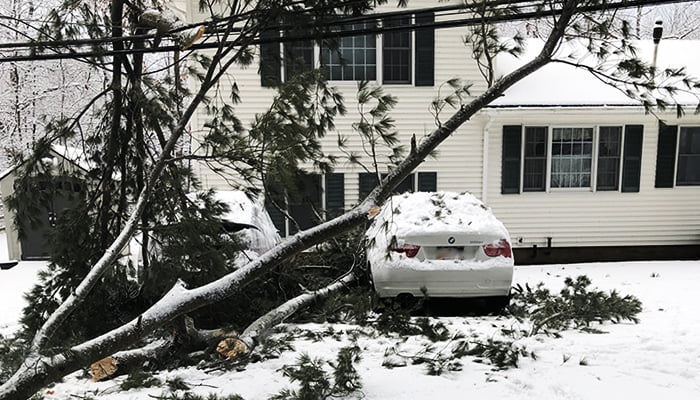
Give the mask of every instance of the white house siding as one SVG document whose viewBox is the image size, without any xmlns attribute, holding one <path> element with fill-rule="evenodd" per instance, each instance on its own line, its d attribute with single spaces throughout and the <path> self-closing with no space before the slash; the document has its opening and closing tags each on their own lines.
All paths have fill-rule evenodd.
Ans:
<svg viewBox="0 0 700 400">
<path fill-rule="evenodd" d="M 18 232 L 14 225 L 15 212 L 11 208 L 4 206 L 3 223 L 3 229 L 5 233 L 5 243 L 0 242 L 0 245 L 7 247 L 8 260 L 16 260 L 20 259 L 21 253 L 19 242 Z M 14 188 L 15 176 L 14 172 L 6 172 L 0 179 L 0 197 L 4 205 L 5 200 L 10 194 L 14 192 Z"/>
<path fill-rule="evenodd" d="M 490 110 L 486 112 L 495 120 L 489 132 L 488 181 L 487 202 L 509 230 L 516 247 L 546 246 L 548 237 L 552 237 L 552 245 L 556 247 L 611 246 L 700 245 L 700 186 L 690 186 L 670 188 L 655 188 L 655 175 L 658 132 L 658 121 L 653 116 L 645 115 L 640 108 L 609 109 L 604 108 L 554 108 L 550 109 L 532 109 Z M 643 124 L 644 128 L 641 169 L 640 189 L 638 193 L 624 193 L 617 191 L 557 191 L 501 195 L 502 125 L 610 125 Z M 700 117 L 692 115 L 678 121 L 674 115 L 663 115 L 669 125 L 700 125 Z"/>
<path fill-rule="evenodd" d="M 430 102 L 435 98 L 442 83 L 453 78 L 461 78 L 474 84 L 474 94 L 484 89 L 483 80 L 472 59 L 470 51 L 463 42 L 465 27 L 435 30 L 435 87 L 416 87 L 412 85 L 384 85 L 384 90 L 398 98 L 399 102 L 391 116 L 395 119 L 401 142 L 408 146 L 411 135 L 415 134 L 419 140 L 435 128 L 435 118 L 429 111 Z M 469 191 L 477 195 L 481 195 L 482 179 L 482 144 L 481 124 L 470 123 L 462 127 L 440 147 L 438 159 L 427 159 L 418 171 L 437 171 L 438 190 Z M 358 173 L 363 172 L 361 168 L 342 161 L 344 156 L 337 148 L 337 134 L 348 137 L 347 146 L 349 151 L 362 152 L 361 140 L 352 130 L 352 124 L 360 120 L 355 97 L 357 82 L 333 82 L 334 86 L 342 89 L 349 114 L 336 120 L 336 132 L 330 132 L 323 141 L 324 149 L 328 154 L 341 157 L 335 171 L 345 173 L 345 206 L 356 204 L 358 200 Z M 257 60 L 247 69 L 235 68 L 230 69 L 230 79 L 222 79 L 222 98 L 227 98 L 230 85 L 235 81 L 240 91 L 241 104 L 234 105 L 237 115 L 248 127 L 255 114 L 262 112 L 268 107 L 275 93 L 273 89 L 261 87 Z M 205 187 L 221 189 L 230 188 L 229 182 L 200 163 L 196 168 Z M 193 118 L 191 124 L 196 137 L 202 133 L 196 133 L 208 118 L 201 109 Z M 449 4 L 423 0 L 410 2 L 410 8 L 434 7 Z M 447 120 L 454 110 L 448 107 L 440 117 Z M 198 14 L 190 12 L 190 19 L 202 18 Z M 449 87 L 442 87 L 442 94 L 449 93 Z M 379 11 L 395 9 L 385 5 Z"/>
</svg>

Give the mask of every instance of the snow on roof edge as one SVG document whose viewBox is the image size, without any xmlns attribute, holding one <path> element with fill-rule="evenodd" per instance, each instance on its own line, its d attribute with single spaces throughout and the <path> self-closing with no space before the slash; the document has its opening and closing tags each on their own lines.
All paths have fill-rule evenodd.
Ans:
<svg viewBox="0 0 700 400">
<path fill-rule="evenodd" d="M 522 79 L 506 90 L 504 95 L 487 106 L 491 108 L 506 106 L 576 106 L 599 107 L 603 105 L 628 106 L 641 106 L 640 102 L 630 98 L 616 88 L 602 82 L 586 71 L 572 66 L 559 63 L 550 63 Z M 657 62 L 659 69 L 671 67 L 685 67 L 686 73 L 700 79 L 700 40 L 679 40 L 665 39 L 659 44 Z M 539 39 L 527 39 L 525 43 L 525 52 L 519 57 L 501 53 L 496 58 L 496 73 L 500 76 L 510 73 L 530 60 L 540 51 L 544 42 Z M 584 63 L 590 63 L 591 56 L 579 42 L 564 42 L 555 55 L 559 58 L 565 58 L 570 55 L 574 55 Z M 641 40 L 633 43 L 638 50 L 638 55 L 643 61 L 651 62 L 653 47 L 651 40 Z M 686 94 L 678 94 L 677 103 L 685 106 L 696 105 L 697 101 L 693 96 Z"/>
</svg>

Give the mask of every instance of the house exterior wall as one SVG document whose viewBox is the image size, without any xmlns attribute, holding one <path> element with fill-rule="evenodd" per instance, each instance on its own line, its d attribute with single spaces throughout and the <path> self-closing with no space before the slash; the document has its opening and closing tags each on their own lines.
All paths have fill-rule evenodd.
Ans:
<svg viewBox="0 0 700 400">
<path fill-rule="evenodd" d="M 4 227 L 6 235 L 7 255 L 8 253 L 9 260 L 19 260 L 21 257 L 20 243 L 17 230 L 14 223 L 15 212 L 6 206 L 4 206 Z M 0 180 L 0 194 L 4 203 L 6 197 L 14 191 L 15 173 L 10 172 Z"/>
<path fill-rule="evenodd" d="M 494 122 L 488 134 L 489 147 L 486 201 L 510 231 L 515 247 L 547 247 L 547 237 L 552 237 L 552 247 L 700 245 L 700 208 L 698 204 L 700 186 L 687 186 L 668 188 L 655 188 L 656 159 L 659 125 L 654 116 L 644 114 L 641 108 L 631 107 L 623 109 L 582 108 L 578 109 L 555 108 L 549 109 L 487 110 Z M 597 191 L 578 189 L 553 189 L 548 192 L 528 192 L 517 194 L 501 194 L 502 129 L 504 125 L 522 125 L 537 126 L 573 125 L 586 126 L 640 124 L 644 125 L 639 192 Z M 677 121 L 674 115 L 663 115 L 669 124 L 700 125 L 700 117 L 693 115 Z"/>
<path fill-rule="evenodd" d="M 416 171 L 437 172 L 437 191 L 468 191 L 484 200 L 509 230 L 516 248 L 546 247 L 550 237 L 552 246 L 586 248 L 624 246 L 700 245 L 700 212 L 697 201 L 700 196 L 700 185 L 660 189 L 655 187 L 656 157 L 659 126 L 657 119 L 637 107 L 573 107 L 485 109 L 461 127 L 439 147 L 437 159 L 427 159 Z M 643 124 L 641 167 L 641 175 L 638 192 L 598 191 L 579 189 L 565 189 L 505 195 L 501 193 L 503 127 L 507 125 L 560 126 L 566 125 L 589 126 Z M 384 85 L 384 90 L 398 98 L 399 102 L 392 114 L 402 143 L 407 144 L 414 133 L 418 140 L 435 128 L 435 118 L 429 111 L 429 104 L 441 90 L 443 95 L 448 88 L 439 86 L 449 79 L 458 77 L 475 84 L 471 94 L 477 95 L 486 88 L 469 51 L 463 42 L 464 28 L 435 30 L 435 87 L 416 87 L 412 85 Z M 325 151 L 341 158 L 334 171 L 344 173 L 344 201 L 346 209 L 359 201 L 359 174 L 364 170 L 343 160 L 343 154 L 337 148 L 337 133 L 346 136 L 349 151 L 362 152 L 362 143 L 352 130 L 352 123 L 358 121 L 355 82 L 333 82 L 334 86 L 342 88 L 349 114 L 336 120 L 336 132 L 329 133 L 322 143 Z M 275 93 L 273 89 L 261 87 L 257 59 L 249 68 L 232 68 L 229 79 L 224 79 L 223 93 L 229 91 L 231 82 L 236 82 L 242 101 L 234 107 L 238 116 L 247 125 L 256 113 L 264 111 L 269 105 Z M 230 189 L 230 182 L 202 164 L 194 166 L 206 188 Z M 201 110 L 194 115 L 191 125 L 195 131 L 195 139 L 201 135 L 206 116 Z M 677 124 L 700 125 L 700 117 L 688 116 L 680 121 L 675 121 L 675 115 L 663 116 Z M 428 1 L 411 1 L 409 6 L 418 8 L 435 5 Z M 447 108 L 442 119 L 448 118 L 452 110 Z M 190 18 L 196 20 L 198 14 L 190 12 Z"/>
<path fill-rule="evenodd" d="M 391 115 L 395 120 L 401 142 L 408 147 L 411 136 L 415 134 L 418 140 L 436 127 L 435 117 L 430 113 L 429 106 L 440 90 L 443 95 L 449 93 L 449 88 L 441 84 L 456 77 L 475 84 L 471 93 L 476 94 L 484 90 L 485 86 L 471 55 L 471 51 L 463 42 L 465 28 L 435 29 L 435 85 L 419 87 L 412 84 L 383 85 L 385 92 L 396 96 L 399 101 Z M 469 191 L 480 196 L 482 185 L 482 144 L 481 127 L 477 124 L 467 124 L 462 127 L 440 147 L 438 159 L 428 159 L 417 171 L 440 171 L 437 178 L 440 190 Z M 333 81 L 332 85 L 342 90 L 348 112 L 346 116 L 336 118 L 336 132 L 330 132 L 322 141 L 325 152 L 340 158 L 334 170 L 345 174 L 345 206 L 355 204 L 359 201 L 358 175 L 363 169 L 342 160 L 347 158 L 337 147 L 338 133 L 348 138 L 346 150 L 363 153 L 362 140 L 352 131 L 352 124 L 359 121 L 356 98 L 357 82 Z M 263 112 L 270 104 L 275 93 L 274 89 L 261 87 L 257 58 L 249 68 L 231 68 L 230 79 L 223 79 L 222 93 L 226 93 L 235 80 L 240 92 L 241 103 L 235 105 L 236 115 L 248 126 L 256 113 Z M 231 188 L 228 180 L 211 171 L 205 164 L 194 164 L 204 186 L 219 189 Z M 195 130 L 204 125 L 207 117 L 201 109 L 193 118 L 191 125 Z M 434 1 L 420 0 L 409 2 L 409 9 L 437 6 Z M 443 120 L 449 117 L 453 110 L 448 107 L 441 116 Z M 201 18 L 200 14 L 194 11 L 189 14 L 191 19 Z M 390 5 L 380 7 L 378 11 L 394 10 Z M 364 160 L 369 161 L 365 155 Z"/>
</svg>

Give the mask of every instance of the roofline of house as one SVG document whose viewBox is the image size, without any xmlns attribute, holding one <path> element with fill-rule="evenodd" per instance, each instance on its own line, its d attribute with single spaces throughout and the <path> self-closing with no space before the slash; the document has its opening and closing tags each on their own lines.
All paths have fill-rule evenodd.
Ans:
<svg viewBox="0 0 700 400">
<path fill-rule="evenodd" d="M 539 104 L 506 104 L 488 105 L 484 108 L 503 109 L 508 108 L 520 109 L 525 108 L 621 108 L 642 107 L 637 104 L 626 104 L 622 103 L 618 104 L 606 104 L 608 103 L 592 104 L 585 103 L 577 104 L 552 104 L 543 103 Z"/>
<path fill-rule="evenodd" d="M 77 162 L 66 157 L 66 155 L 58 151 L 52 146 L 49 150 L 52 155 L 60 157 L 69 162 L 73 164 L 81 170 L 85 172 L 90 172 L 82 166 Z M 0 174 L 0 180 L 4 179 L 19 167 L 27 161 L 24 161 L 18 165 L 14 165 L 8 168 Z"/>
<path fill-rule="evenodd" d="M 604 103 L 592 104 L 588 103 L 574 104 L 552 104 L 542 103 L 540 104 L 497 104 L 495 105 L 491 104 L 484 107 L 484 109 L 497 110 L 507 110 L 511 109 L 515 110 L 526 109 L 589 109 L 593 108 L 600 109 L 643 109 L 643 106 L 637 104 L 615 103 Z M 696 107 L 696 104 L 681 104 L 682 107 Z"/>
<path fill-rule="evenodd" d="M 18 166 L 11 166 L 1 173 L 0 174 L 0 180 L 4 179 L 4 178 L 12 173 Z"/>
</svg>

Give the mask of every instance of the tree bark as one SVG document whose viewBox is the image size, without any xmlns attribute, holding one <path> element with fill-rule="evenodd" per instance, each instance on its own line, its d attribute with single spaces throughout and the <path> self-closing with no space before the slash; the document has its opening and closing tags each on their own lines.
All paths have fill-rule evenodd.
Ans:
<svg viewBox="0 0 700 400">
<path fill-rule="evenodd" d="M 262 316 L 255 321 L 250 325 L 246 329 L 236 340 L 242 345 L 240 347 L 243 351 L 230 358 L 236 358 L 239 354 L 248 353 L 255 349 L 267 332 L 275 326 L 281 323 L 290 316 L 301 309 L 305 308 L 314 302 L 327 297 L 346 287 L 356 279 L 355 272 L 350 272 L 330 285 L 314 291 L 302 294 L 286 302 Z"/>
<path fill-rule="evenodd" d="M 100 360 L 90 365 L 90 371 L 93 381 L 98 381 L 111 378 L 128 372 L 143 365 L 147 360 L 160 360 L 178 353 L 188 353 L 214 346 L 223 339 L 238 337 L 237 331 L 221 329 L 207 330 L 195 328 L 193 320 L 189 317 L 185 316 L 174 330 L 172 336 L 166 339 L 160 339 L 139 348 L 121 351 Z"/>
<path fill-rule="evenodd" d="M 98 381 L 111 378 L 138 367 L 148 360 L 158 360 L 177 352 L 183 352 L 187 353 L 216 345 L 216 351 L 224 357 L 235 359 L 254 350 L 268 331 L 298 311 L 307 307 L 314 302 L 327 297 L 346 287 L 356 279 L 356 275 L 351 272 L 325 287 L 309 292 L 304 293 L 289 300 L 256 320 L 240 335 L 236 332 L 222 329 L 206 330 L 195 329 L 193 320 L 188 317 L 183 318 L 182 323 L 171 338 L 158 340 L 143 347 L 119 352 L 91 364 L 90 368 L 92 379 Z"/>
</svg>

